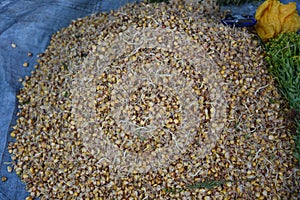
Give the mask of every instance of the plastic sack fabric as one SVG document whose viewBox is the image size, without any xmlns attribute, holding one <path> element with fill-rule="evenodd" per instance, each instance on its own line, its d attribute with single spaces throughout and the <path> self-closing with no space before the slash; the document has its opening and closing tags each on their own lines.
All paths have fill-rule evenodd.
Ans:
<svg viewBox="0 0 300 200">
<path fill-rule="evenodd" d="M 9 134 L 16 121 L 17 103 L 16 95 L 22 86 L 18 79 L 27 76 L 34 70 L 38 54 L 44 52 L 50 41 L 51 35 L 60 29 L 69 25 L 71 21 L 97 12 L 104 12 L 116 9 L 129 2 L 134 2 L 134 0 L 26 0 L 0 0 L 0 200 L 24 200 L 28 195 L 24 185 L 20 180 L 15 173 L 11 173 L 7 172 L 7 166 L 11 165 L 11 159 L 7 149 L 7 145 L 11 140 Z M 28 62 L 30 66 L 26 67 L 22 66 L 24 62 Z M 2 176 L 7 178 L 6 182 L 1 181 Z M 33 56 L 29 57 L 27 52 L 32 52 Z M 16 44 L 16 48 L 12 48 L 12 44 Z"/>
<path fill-rule="evenodd" d="M 287 4 L 283 4 L 278 0 L 267 0 L 259 6 L 256 12 L 255 17 L 257 21 L 255 28 L 258 34 L 262 40 L 267 40 L 272 38 L 276 36 L 281 33 L 290 32 L 297 32 L 300 28 L 300 17 L 296 9 L 296 2 L 291 2 Z"/>
</svg>

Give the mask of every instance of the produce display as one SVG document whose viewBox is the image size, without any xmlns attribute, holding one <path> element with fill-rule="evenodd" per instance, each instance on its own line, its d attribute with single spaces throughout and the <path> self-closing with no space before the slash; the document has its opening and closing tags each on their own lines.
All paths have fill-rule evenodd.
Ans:
<svg viewBox="0 0 300 200">
<path fill-rule="evenodd" d="M 8 148 L 13 161 L 13 169 L 25 183 L 30 195 L 27 199 L 134 199 L 298 199 L 300 190 L 300 171 L 296 166 L 298 155 L 294 149 L 299 150 L 299 123 L 297 127 L 298 139 L 295 140 L 295 128 L 292 120 L 286 118 L 291 113 L 284 97 L 288 99 L 298 118 L 299 106 L 299 45 L 294 48 L 294 40 L 299 43 L 299 34 L 290 44 L 292 52 L 289 58 L 294 61 L 293 78 L 280 82 L 282 76 L 286 77 L 290 70 L 282 70 L 283 66 L 276 59 L 291 64 L 269 43 L 267 53 L 256 35 L 243 28 L 222 26 L 215 2 L 190 5 L 180 1 L 129 4 L 115 11 L 97 14 L 76 20 L 53 35 L 49 46 L 41 56 L 32 75 L 23 81 L 23 87 L 18 95 L 19 105 L 18 120 L 11 135 L 15 140 Z M 288 91 L 283 97 L 277 88 L 278 82 L 282 91 Z"/>
</svg>

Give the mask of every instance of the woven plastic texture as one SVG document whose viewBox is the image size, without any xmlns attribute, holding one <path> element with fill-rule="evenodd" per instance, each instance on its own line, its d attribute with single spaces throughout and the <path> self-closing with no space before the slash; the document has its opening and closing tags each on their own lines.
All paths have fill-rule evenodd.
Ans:
<svg viewBox="0 0 300 200">
<path fill-rule="evenodd" d="M 49 43 L 52 34 L 60 29 L 69 25 L 72 20 L 98 12 L 106 12 L 119 7 L 129 2 L 134 2 L 134 0 L 71 0 L 67 1 L 63 0 L 54 0 L 50 1 L 40 0 L 19 0 L 15 1 L 11 0 L 0 1 L 0 178 L 5 177 L 8 179 L 4 182 L 0 181 L 0 200 L 18 200 L 25 199 L 28 194 L 25 189 L 25 185 L 20 180 L 15 173 L 7 173 L 7 166 L 11 165 L 11 159 L 7 149 L 7 144 L 11 141 L 9 134 L 16 121 L 17 105 L 16 95 L 22 86 L 18 79 L 29 75 L 34 68 L 37 59 L 37 55 L 45 50 Z M 24 61 L 29 63 L 29 67 L 23 67 Z M 27 52 L 32 52 L 33 56 L 29 57 Z"/>
</svg>

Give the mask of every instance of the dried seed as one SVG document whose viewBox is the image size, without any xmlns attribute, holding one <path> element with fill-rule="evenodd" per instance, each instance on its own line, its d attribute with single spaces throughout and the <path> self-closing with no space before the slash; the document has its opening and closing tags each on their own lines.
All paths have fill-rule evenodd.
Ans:
<svg viewBox="0 0 300 200">
<path fill-rule="evenodd" d="M 2 182 L 6 182 L 7 181 L 7 177 L 3 176 L 1 178 Z"/>
<path fill-rule="evenodd" d="M 28 57 L 32 57 L 33 55 L 33 53 L 32 52 L 28 52 L 27 55 Z"/>
<path fill-rule="evenodd" d="M 7 166 L 7 170 L 10 174 L 12 171 L 12 167 L 11 166 Z"/>
</svg>

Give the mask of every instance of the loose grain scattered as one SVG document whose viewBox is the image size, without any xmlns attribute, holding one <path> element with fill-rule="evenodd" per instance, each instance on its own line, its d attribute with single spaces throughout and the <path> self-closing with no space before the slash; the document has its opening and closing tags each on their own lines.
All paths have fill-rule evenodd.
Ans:
<svg viewBox="0 0 300 200">
<path fill-rule="evenodd" d="M 14 48 L 18 47 L 17 46 L 15 43 L 11 43 L 11 47 Z"/>
<path fill-rule="evenodd" d="M 7 166 L 7 170 L 10 174 L 12 171 L 12 167 L 11 166 Z"/>
<path fill-rule="evenodd" d="M 3 176 L 2 175 L 1 180 L 2 182 L 6 182 L 7 181 L 7 177 Z"/>
<path fill-rule="evenodd" d="M 29 65 L 29 63 L 28 62 L 24 62 L 23 65 L 23 67 L 28 67 Z"/>
<path fill-rule="evenodd" d="M 27 55 L 28 57 L 32 57 L 33 55 L 33 53 L 32 52 L 28 52 Z"/>
</svg>

